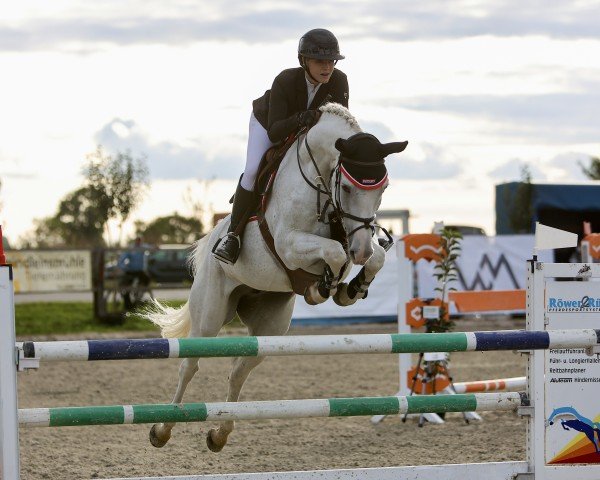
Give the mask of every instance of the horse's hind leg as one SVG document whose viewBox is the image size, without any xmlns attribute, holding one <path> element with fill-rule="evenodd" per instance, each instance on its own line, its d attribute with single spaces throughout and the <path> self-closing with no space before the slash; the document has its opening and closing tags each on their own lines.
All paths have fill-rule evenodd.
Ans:
<svg viewBox="0 0 600 480">
<path fill-rule="evenodd" d="M 195 281 L 190 294 L 190 304 L 191 326 L 190 337 L 213 337 L 217 335 L 224 324 L 231 320 L 235 312 L 235 307 L 238 299 L 232 293 L 233 286 L 228 283 L 224 276 L 219 280 L 213 275 L 204 275 L 203 280 Z M 199 369 L 199 360 L 195 358 L 187 358 L 182 361 L 179 370 L 179 379 L 177 389 L 171 403 L 176 404 L 181 402 L 187 386 Z M 149 434 L 151 444 L 156 447 L 163 447 L 170 438 L 172 429 L 176 424 L 174 422 L 154 424 Z"/>
<path fill-rule="evenodd" d="M 186 358 L 181 362 L 179 369 L 179 379 L 177 389 L 171 403 L 181 403 L 185 389 L 199 368 L 198 365 L 198 359 L 194 358 Z M 160 423 L 152 426 L 149 435 L 150 441 L 153 446 L 159 448 L 165 445 L 171 437 L 171 431 L 175 424 L 176 423 Z"/>
<path fill-rule="evenodd" d="M 246 325 L 251 336 L 277 336 L 286 334 L 289 328 L 295 297 L 293 293 L 265 293 L 261 293 L 248 295 L 241 300 L 237 310 L 241 320 Z M 242 388 L 251 371 L 265 359 L 265 357 L 237 357 L 233 360 L 233 364 L 229 379 L 227 402 L 233 402 L 238 401 Z M 225 446 L 228 436 L 234 429 L 234 421 L 226 421 L 221 423 L 217 429 L 211 429 L 207 435 L 207 444 L 210 450 L 218 452 Z"/>
</svg>

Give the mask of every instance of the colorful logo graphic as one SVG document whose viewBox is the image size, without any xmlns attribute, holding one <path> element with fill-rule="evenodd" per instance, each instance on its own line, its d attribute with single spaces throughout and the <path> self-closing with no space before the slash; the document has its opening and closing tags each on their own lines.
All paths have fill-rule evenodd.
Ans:
<svg viewBox="0 0 600 480">
<path fill-rule="evenodd" d="M 575 408 L 571 407 L 560 407 L 555 409 L 547 419 L 547 426 L 560 425 L 565 431 L 574 433 L 579 432 L 567 444 L 548 464 L 600 463 L 600 423 L 591 420 L 579 414 Z"/>
</svg>

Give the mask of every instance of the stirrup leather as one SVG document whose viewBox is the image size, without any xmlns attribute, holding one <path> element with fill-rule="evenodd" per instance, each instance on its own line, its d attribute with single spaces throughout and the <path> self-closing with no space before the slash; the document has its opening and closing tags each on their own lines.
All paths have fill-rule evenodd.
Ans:
<svg viewBox="0 0 600 480">
<path fill-rule="evenodd" d="M 213 256 L 218 260 L 228 264 L 234 264 L 238 259 L 241 249 L 241 240 L 239 236 L 232 233 L 229 233 L 218 240 L 213 247 L 212 252 Z"/>
</svg>

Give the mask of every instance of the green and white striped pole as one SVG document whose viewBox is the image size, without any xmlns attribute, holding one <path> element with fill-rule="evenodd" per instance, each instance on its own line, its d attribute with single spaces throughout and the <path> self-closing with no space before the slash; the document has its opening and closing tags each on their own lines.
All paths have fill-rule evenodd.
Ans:
<svg viewBox="0 0 600 480">
<path fill-rule="evenodd" d="M 319 399 L 242 402 L 171 404 L 157 404 L 47 408 L 19 409 L 19 423 L 24 426 L 48 427 L 155 423 L 160 422 L 191 422 L 268 419 L 303 418 L 385 415 L 439 412 L 448 412 L 514 410 L 529 403 L 524 394 L 516 392 L 489 393 L 402 397 L 398 396 Z"/>
</svg>

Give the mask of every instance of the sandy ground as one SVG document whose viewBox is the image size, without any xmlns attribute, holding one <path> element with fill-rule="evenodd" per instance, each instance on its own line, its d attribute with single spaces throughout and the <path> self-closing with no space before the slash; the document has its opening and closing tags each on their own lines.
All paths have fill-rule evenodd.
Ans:
<svg viewBox="0 0 600 480">
<path fill-rule="evenodd" d="M 415 418 L 403 424 L 399 417 L 391 417 L 374 427 L 367 417 L 254 421 L 238 422 L 224 450 L 216 454 L 206 449 L 205 436 L 212 423 L 181 424 L 175 428 L 170 442 L 161 449 L 153 448 L 148 441 L 149 425 L 45 428 L 20 428 L 22 479 L 75 479 L 299 470 L 521 460 L 525 457 L 525 421 L 512 412 L 482 412 L 484 421 L 466 424 L 459 413 L 448 414 L 446 424 L 418 427 Z M 19 374 L 19 408 L 150 403 L 169 403 L 176 386 L 179 360 L 126 361 L 46 364 L 38 371 Z M 261 400 L 394 395 L 397 389 L 398 368 L 396 355 L 339 355 L 269 358 L 252 373 L 242 393 L 242 400 Z M 453 354 L 451 366 L 455 381 L 497 378 L 525 375 L 525 358 L 511 352 L 465 352 Z M 185 401 L 223 401 L 231 359 L 204 359 L 186 394 Z M 393 333 L 396 327 L 392 324 L 378 325 L 373 324 L 326 328 L 296 328 L 293 333 L 302 334 L 359 333 Z M 523 320 L 505 319 L 481 320 L 458 320 L 456 331 L 523 328 Z"/>
</svg>

